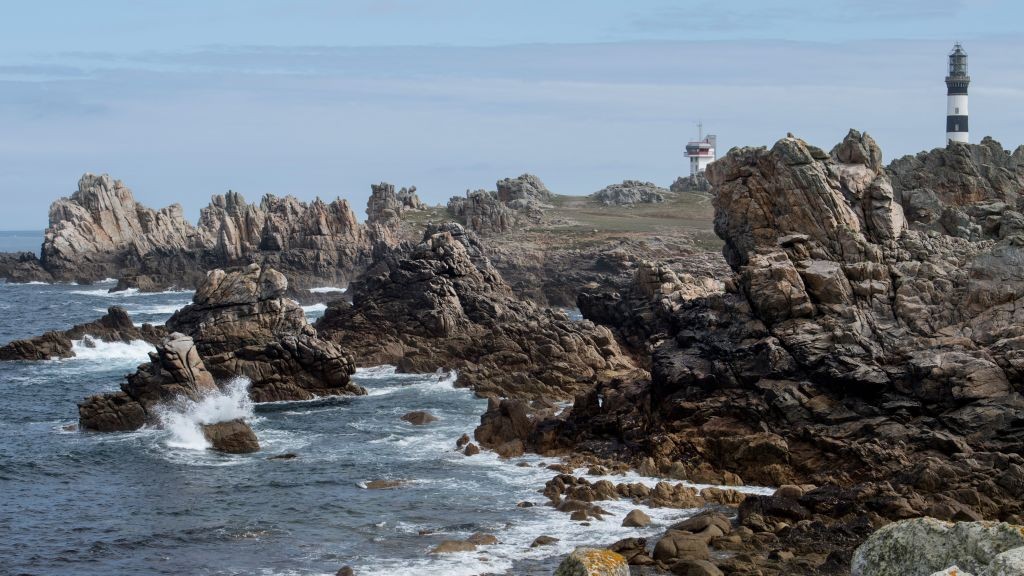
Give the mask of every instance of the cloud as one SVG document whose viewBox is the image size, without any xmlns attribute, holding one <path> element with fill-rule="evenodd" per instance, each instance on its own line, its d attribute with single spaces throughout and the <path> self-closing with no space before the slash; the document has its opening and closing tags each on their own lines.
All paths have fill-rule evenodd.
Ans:
<svg viewBox="0 0 1024 576">
<path fill-rule="evenodd" d="M 827 149 L 852 126 L 872 133 L 890 158 L 942 143 L 945 108 L 943 79 L 947 42 L 813 43 L 750 41 L 746 42 L 657 42 L 469 48 L 207 47 L 196 51 L 131 54 L 78 53 L 60 60 L 76 63 L 73 70 L 20 70 L 0 85 L 0 169 L 0 198 L 9 209 L 0 214 L 0 228 L 44 226 L 48 203 L 71 190 L 82 171 L 107 172 L 126 181 L 142 202 L 156 207 L 180 201 L 193 219 L 212 194 L 235 188 L 252 200 L 269 191 L 303 198 L 344 196 L 361 209 L 373 181 L 417 186 L 428 202 L 440 202 L 469 188 L 493 188 L 495 180 L 527 171 L 539 174 L 554 191 L 584 194 L 629 177 L 667 184 L 687 170 L 681 149 L 701 118 L 723 145 L 769 145 L 789 130 Z M 972 126 L 1009 144 L 1024 131 L 1024 113 L 1018 105 L 1024 77 L 1015 61 L 1024 40 L 1002 39 L 972 43 Z"/>
</svg>

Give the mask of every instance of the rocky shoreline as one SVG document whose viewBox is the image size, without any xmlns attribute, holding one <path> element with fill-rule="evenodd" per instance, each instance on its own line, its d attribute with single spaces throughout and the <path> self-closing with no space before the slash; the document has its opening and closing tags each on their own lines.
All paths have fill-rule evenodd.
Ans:
<svg viewBox="0 0 1024 576">
<path fill-rule="evenodd" d="M 497 190 L 453 198 L 446 210 L 457 222 L 412 224 L 411 215 L 428 211 L 413 190 L 375 184 L 366 226 L 359 224 L 345 201 L 306 204 L 267 196 L 257 207 L 233 193 L 216 197 L 193 228 L 173 206 L 156 212 L 138 205 L 120 181 L 86 175 L 72 198 L 55 202 L 42 260 L 18 256 L 0 261 L 10 278 L 106 277 L 130 267 L 123 286 L 162 285 L 153 269 L 197 281 L 193 303 L 174 314 L 164 328 L 136 327 L 118 307 L 96 322 L 0 347 L 0 359 L 39 360 L 71 354 L 71 339 L 148 340 L 158 349 L 115 393 L 93 396 L 78 407 L 82 429 L 103 431 L 130 430 L 155 422 L 154 407 L 178 399 L 198 400 L 232 378 L 247 377 L 253 401 L 263 402 L 366 393 L 349 379 L 357 366 L 392 364 L 404 372 L 458 371 L 457 383 L 490 400 L 479 427 L 455 446 L 469 458 L 482 447 L 507 458 L 530 452 L 564 459 L 542 491 L 549 504 L 580 523 L 609 521 L 599 502 L 624 499 L 643 506 L 702 510 L 654 539 L 607 542 L 609 551 L 579 551 L 560 573 L 591 574 L 601 562 L 621 574 L 625 566 L 689 575 L 903 574 L 887 552 L 904 540 L 963 533 L 989 544 L 1024 524 L 1024 327 L 1018 312 L 1024 293 L 1024 147 L 1010 153 L 989 138 L 978 145 L 955 144 L 883 165 L 881 150 L 870 136 L 853 130 L 829 152 L 790 136 L 767 148 L 735 148 L 708 168 L 716 233 L 724 244 L 722 259 L 676 237 L 606 238 L 584 249 L 517 244 L 546 234 L 528 229 L 549 221 L 556 199 L 537 177 L 499 180 Z M 1021 543 L 1011 539 L 984 559 L 953 551 L 921 575 L 957 566 L 991 576 L 1019 573 Z M 345 284 L 350 289 L 312 326 L 292 297 L 314 282 Z M 628 181 L 608 194 L 610 204 L 665 202 L 641 191 L 647 184 Z M 586 478 L 630 471 L 662 479 L 653 486 Z M 242 452 L 253 448 L 243 423 L 229 423 L 221 435 Z M 577 321 L 546 304 L 575 302 L 586 320 Z M 437 553 L 465 551 L 487 543 L 456 542 Z M 971 527 L 981 521 L 1003 521 L 995 531 Z M 644 523 L 639 510 L 615 522 Z M 772 493 L 750 493 L 747 486 L 774 486 Z M 429 424 L 428 415 L 408 415 L 413 423 Z"/>
</svg>

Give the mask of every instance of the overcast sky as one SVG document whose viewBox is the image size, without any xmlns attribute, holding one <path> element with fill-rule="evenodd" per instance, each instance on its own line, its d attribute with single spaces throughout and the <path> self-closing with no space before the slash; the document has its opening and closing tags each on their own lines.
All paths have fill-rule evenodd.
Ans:
<svg viewBox="0 0 1024 576">
<path fill-rule="evenodd" d="M 126 182 L 138 200 L 154 208 L 179 201 L 193 222 L 211 195 L 233 189 L 255 202 L 265 193 L 348 198 L 362 215 L 372 181 L 415 186 L 431 204 L 527 171 L 539 175 L 555 193 L 586 194 L 621 179 L 648 179 L 664 186 L 688 170 L 681 151 L 700 121 L 719 137 L 719 146 L 769 145 L 789 131 L 828 149 L 855 126 L 878 139 L 888 159 L 944 144 L 946 57 L 954 41 L 962 41 L 970 57 L 972 142 L 989 133 L 1011 149 L 1024 141 L 1023 3 L 1013 0 L 660 1 L 350 0 L 346 1 L 258 0 L 35 0 L 4 6 L 0 56 L 0 229 L 43 229 L 50 201 L 73 192 L 82 172 L 108 173 Z"/>
</svg>

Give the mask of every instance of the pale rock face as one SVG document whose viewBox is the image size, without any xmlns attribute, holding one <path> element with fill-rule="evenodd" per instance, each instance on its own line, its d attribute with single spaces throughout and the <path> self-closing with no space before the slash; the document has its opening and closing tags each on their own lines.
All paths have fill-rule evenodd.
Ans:
<svg viewBox="0 0 1024 576">
<path fill-rule="evenodd" d="M 78 183 L 78 190 L 69 198 L 63 198 L 53 203 L 49 213 L 49 227 L 45 233 L 41 259 L 45 268 L 59 278 L 72 278 L 79 275 L 92 277 L 121 263 L 126 253 L 145 254 L 155 249 L 177 250 L 187 248 L 194 233 L 194 228 L 184 219 L 180 205 L 173 205 L 158 211 L 144 207 L 135 201 L 131 191 L 120 181 L 105 175 L 100 176 L 85 174 Z"/>
<path fill-rule="evenodd" d="M 1004 523 L 990 522 L 945 522 L 926 517 L 906 520 L 887 525 L 871 535 L 855 552 L 851 568 L 852 576 L 928 576 L 936 572 L 942 574 L 949 567 L 955 566 L 981 576 L 996 576 L 992 570 L 1004 570 L 1015 563 L 1019 566 L 1024 550 L 1024 528 Z M 1008 554 L 995 562 L 1004 552 Z"/>
<path fill-rule="evenodd" d="M 58 199 L 50 208 L 50 224 L 45 234 L 40 265 L 57 280 L 90 280 L 140 274 L 166 285 L 190 286 L 207 269 L 262 261 L 277 266 L 304 285 L 324 282 L 346 284 L 368 261 L 371 244 L 348 203 L 340 199 L 328 204 L 318 199 L 306 205 L 293 197 L 265 196 L 259 204 L 248 204 L 237 191 L 211 197 L 211 204 L 201 211 L 198 227 L 186 222 L 180 204 L 154 211 L 137 203 L 128 187 L 106 175 L 83 175 L 77 190 L 70 198 Z M 406 193 L 401 202 L 418 204 L 414 193 Z"/>
</svg>

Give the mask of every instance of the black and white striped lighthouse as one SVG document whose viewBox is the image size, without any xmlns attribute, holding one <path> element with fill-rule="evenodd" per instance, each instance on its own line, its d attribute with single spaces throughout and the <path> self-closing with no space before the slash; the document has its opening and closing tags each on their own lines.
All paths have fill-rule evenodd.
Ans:
<svg viewBox="0 0 1024 576">
<path fill-rule="evenodd" d="M 968 86 L 970 82 L 967 65 L 967 54 L 958 42 L 949 56 L 949 73 L 945 80 L 947 87 L 947 105 L 946 142 L 961 142 L 965 143 L 969 142 L 968 121 Z"/>
</svg>

